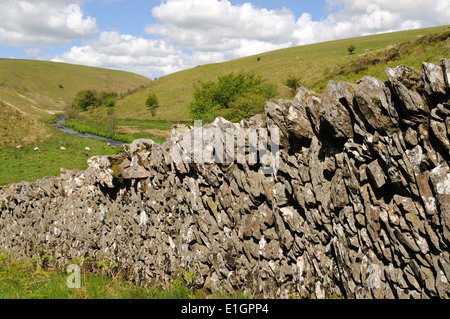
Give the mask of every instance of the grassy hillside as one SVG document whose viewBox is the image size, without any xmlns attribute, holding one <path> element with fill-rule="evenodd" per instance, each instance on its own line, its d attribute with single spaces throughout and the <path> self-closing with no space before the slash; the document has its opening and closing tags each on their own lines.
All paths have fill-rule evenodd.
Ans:
<svg viewBox="0 0 450 319">
<path fill-rule="evenodd" d="M 0 59 L 0 87 L 11 89 L 30 100 L 34 100 L 39 103 L 40 108 L 44 108 L 52 110 L 61 110 L 61 103 L 70 103 L 77 92 L 84 89 L 109 90 L 125 93 L 145 85 L 152 83 L 150 79 L 136 74 L 127 72 L 62 63 L 58 63 L 43 61 L 30 60 Z"/>
<path fill-rule="evenodd" d="M 450 36 L 450 26 L 445 26 L 431 28 L 375 35 L 321 43 L 284 49 L 243 58 L 223 63 L 205 65 L 173 74 L 157 79 L 144 89 L 136 92 L 119 101 L 116 107 L 116 113 L 120 118 L 143 119 L 152 119 L 151 115 L 145 107 L 145 100 L 149 93 L 155 93 L 159 98 L 161 107 L 157 110 L 156 119 L 177 120 L 190 118 L 188 105 L 192 100 L 194 89 L 193 85 L 199 81 L 216 80 L 218 76 L 242 70 L 259 74 L 266 80 L 277 84 L 280 92 L 279 98 L 291 96 L 289 90 L 283 83 L 289 75 L 300 76 L 302 85 L 319 93 L 323 92 L 329 80 L 356 82 L 365 75 L 371 75 L 382 79 L 386 78 L 385 73 L 386 67 L 393 67 L 403 64 L 419 69 L 422 62 L 437 62 L 444 57 L 450 57 L 450 42 L 445 40 Z M 356 48 L 355 52 L 351 55 L 347 50 L 352 43 Z"/>
<path fill-rule="evenodd" d="M 82 169 L 87 167 L 86 159 L 93 155 L 115 154 L 118 150 L 100 141 L 90 140 L 61 132 L 50 125 L 56 114 L 63 112 L 65 105 L 71 103 L 73 99 L 80 90 L 89 89 L 100 91 L 115 91 L 121 94 L 126 95 L 151 83 L 150 79 L 132 73 L 119 71 L 43 61 L 0 59 L 0 185 L 25 181 L 32 181 L 45 176 L 58 176 L 60 168 L 71 169 Z M 61 151 L 61 147 L 65 147 L 67 151 Z M 86 147 L 90 147 L 91 151 L 85 151 Z M 21 144 L 22 148 L 15 148 Z M 34 151 L 37 146 L 38 150 Z"/>
<path fill-rule="evenodd" d="M 119 71 L 75 65 L 42 61 L 7 59 L 0 59 L 0 108 L 10 114 L 16 112 L 15 116 L 7 117 L 3 113 L 0 117 L 0 132 L 2 138 L 0 145 L 19 143 L 30 144 L 48 137 L 49 131 L 42 122 L 48 122 L 55 114 L 63 111 L 65 105 L 71 103 L 78 91 L 85 89 L 92 89 L 100 91 L 116 91 L 122 95 L 152 83 L 150 79 L 132 73 Z M 18 134 L 11 129 L 15 127 L 22 127 L 25 122 L 33 123 L 34 138 L 29 139 L 28 129 L 21 133 L 23 141 L 18 140 Z"/>
</svg>

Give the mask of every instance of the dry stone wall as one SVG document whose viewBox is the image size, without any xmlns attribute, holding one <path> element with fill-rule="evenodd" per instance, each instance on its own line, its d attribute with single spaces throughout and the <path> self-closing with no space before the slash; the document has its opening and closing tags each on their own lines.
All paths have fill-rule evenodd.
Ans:
<svg viewBox="0 0 450 319">
<path fill-rule="evenodd" d="M 281 100 L 276 103 L 267 103 L 265 113 L 236 125 L 220 118 L 204 127 L 217 130 L 279 129 L 278 171 L 266 175 L 258 162 L 208 163 L 175 160 L 174 153 L 187 160 L 193 155 L 183 142 L 196 130 L 186 126 L 173 127 L 172 138 L 161 146 L 150 140 L 139 140 L 125 146 L 125 154 L 90 158 L 86 171 L 61 171 L 61 178 L 46 178 L 33 183 L 23 183 L 0 188 L 0 249 L 26 259 L 34 258 L 44 251 L 63 263 L 81 256 L 96 260 L 109 259 L 122 265 L 130 277 L 142 285 L 152 282 L 169 284 L 185 270 L 195 275 L 194 286 L 211 290 L 226 289 L 230 291 L 249 289 L 268 298 L 332 298 L 338 296 L 345 298 L 450 298 L 450 262 L 449 255 L 450 233 L 450 103 L 450 59 L 439 65 L 424 62 L 421 73 L 404 66 L 387 70 L 388 81 L 384 82 L 372 77 L 366 77 L 356 84 L 330 82 L 322 97 L 302 87 L 294 100 Z M 271 132 L 266 138 L 274 143 L 275 136 Z M 245 145 L 247 160 L 252 145 Z"/>
</svg>

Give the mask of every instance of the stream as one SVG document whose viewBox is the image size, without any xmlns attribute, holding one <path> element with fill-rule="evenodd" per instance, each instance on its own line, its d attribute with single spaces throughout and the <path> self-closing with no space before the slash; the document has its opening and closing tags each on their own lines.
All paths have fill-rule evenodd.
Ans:
<svg viewBox="0 0 450 319">
<path fill-rule="evenodd" d="M 53 126 L 60 130 L 60 131 L 74 135 L 86 138 L 89 138 L 103 141 L 110 144 L 112 146 L 122 146 L 127 143 L 123 142 L 114 140 L 110 138 L 100 136 L 87 133 L 81 133 L 71 128 L 64 126 L 66 122 L 65 116 L 63 115 L 59 115 L 57 119 L 57 121 Z"/>
</svg>

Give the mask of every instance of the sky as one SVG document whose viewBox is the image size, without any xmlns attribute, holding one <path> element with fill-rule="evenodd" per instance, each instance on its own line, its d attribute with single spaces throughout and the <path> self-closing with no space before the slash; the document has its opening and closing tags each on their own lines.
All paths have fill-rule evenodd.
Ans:
<svg viewBox="0 0 450 319">
<path fill-rule="evenodd" d="M 314 1 L 290 0 L 138 0 L 0 0 L 0 57 L 54 61 L 124 70 L 155 78 L 204 64 L 221 62 L 274 50 L 307 44 L 372 34 L 436 26 L 450 24 L 450 0 L 318 0 Z"/>
</svg>

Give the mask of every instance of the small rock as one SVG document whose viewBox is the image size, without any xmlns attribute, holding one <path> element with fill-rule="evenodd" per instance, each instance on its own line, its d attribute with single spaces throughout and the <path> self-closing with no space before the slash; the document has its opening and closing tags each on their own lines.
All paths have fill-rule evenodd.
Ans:
<svg viewBox="0 0 450 319">
<path fill-rule="evenodd" d="M 359 111 L 359 113 L 364 115 L 365 121 L 374 129 L 380 133 L 385 134 L 395 129 L 398 124 L 398 113 L 394 107 L 390 92 L 385 83 L 380 80 L 370 76 L 366 76 L 358 82 L 355 88 L 355 99 L 356 101 L 355 106 Z"/>
<path fill-rule="evenodd" d="M 16 145 L 16 149 L 21 149 L 24 147 L 22 145 L 18 145 L 17 147 Z"/>
<path fill-rule="evenodd" d="M 60 150 L 62 151 L 66 151 L 66 148 L 65 147 L 61 147 Z"/>
<path fill-rule="evenodd" d="M 443 97 L 445 102 L 446 91 L 446 87 L 445 78 L 443 70 L 440 66 L 433 63 L 425 63 L 425 61 L 422 65 L 422 71 L 423 79 L 425 86 L 425 90 L 429 96 L 434 96 L 432 95 Z"/>
<path fill-rule="evenodd" d="M 349 138 L 353 138 L 353 129 L 352 120 L 350 115 L 344 104 L 351 105 L 353 98 L 352 93 L 353 89 L 350 84 L 343 82 L 337 83 L 333 81 L 330 81 L 322 96 L 321 105 L 318 116 L 320 123 L 320 136 L 331 136 L 337 139 L 344 140 L 348 140 Z"/>
<path fill-rule="evenodd" d="M 414 88 L 418 86 L 421 76 L 419 73 L 408 67 L 401 65 L 396 68 L 387 68 L 386 74 L 389 82 L 394 94 L 396 95 L 400 103 L 401 113 L 403 113 L 403 123 L 419 123 L 428 121 L 429 110 L 420 94 Z"/>
<path fill-rule="evenodd" d="M 39 149 L 40 148 L 36 147 L 35 146 L 34 151 L 38 151 Z"/>
<path fill-rule="evenodd" d="M 386 175 L 380 165 L 378 160 L 375 160 L 375 161 L 368 165 L 367 169 L 366 169 L 369 179 L 371 182 L 373 187 L 377 189 L 378 189 L 385 185 L 386 181 Z"/>
<path fill-rule="evenodd" d="M 92 150 L 88 147 L 86 147 L 85 149 L 86 151 L 90 151 Z"/>
</svg>

